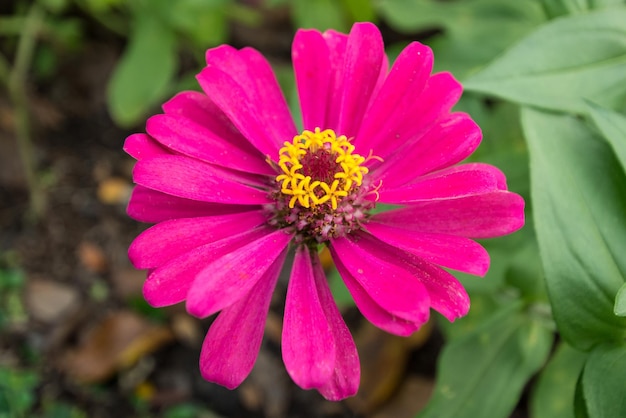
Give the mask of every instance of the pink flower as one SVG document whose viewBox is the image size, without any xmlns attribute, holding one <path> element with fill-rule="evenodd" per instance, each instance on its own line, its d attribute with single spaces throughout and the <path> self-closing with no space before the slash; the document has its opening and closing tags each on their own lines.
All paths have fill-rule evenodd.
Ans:
<svg viewBox="0 0 626 418">
<path fill-rule="evenodd" d="M 372 23 L 358 23 L 347 36 L 333 31 L 299 30 L 292 51 L 304 131 L 298 131 L 269 64 L 255 49 L 220 46 L 206 52 L 207 65 L 197 77 L 203 92 L 181 92 L 163 106 L 164 112 L 147 120 L 147 133 L 128 136 L 124 149 L 138 160 L 134 170 L 135 187 L 127 212 L 138 221 L 157 223 L 134 240 L 128 253 L 135 267 L 149 270 L 143 291 L 147 302 L 158 307 L 186 301 L 187 311 L 201 319 L 219 312 L 203 344 L 199 368 L 206 379 L 234 389 L 249 375 L 259 351 L 271 296 L 290 247 L 296 252 L 287 291 L 281 351 L 288 373 L 301 388 L 315 388 L 327 399 L 338 400 L 357 393 L 360 371 L 356 346 L 333 300 L 318 255 L 318 246 L 326 245 L 358 308 L 369 321 L 390 333 L 405 336 L 417 331 L 429 318 L 431 307 L 451 321 L 468 313 L 469 299 L 464 287 L 443 267 L 483 276 L 489 267 L 488 253 L 472 238 L 489 238 L 511 233 L 524 225 L 523 198 L 507 190 L 504 176 L 497 168 L 481 163 L 458 164 L 473 152 L 481 140 L 481 131 L 467 114 L 450 111 L 461 95 L 462 86 L 448 73 L 432 74 L 432 50 L 416 41 L 405 48 L 389 71 L 380 33 Z M 377 202 L 398 205 L 397 209 L 375 214 L 371 213 Z"/>
</svg>

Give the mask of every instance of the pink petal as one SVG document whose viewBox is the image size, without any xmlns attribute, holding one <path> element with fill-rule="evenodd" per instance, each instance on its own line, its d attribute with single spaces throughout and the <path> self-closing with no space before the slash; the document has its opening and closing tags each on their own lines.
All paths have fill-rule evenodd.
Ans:
<svg viewBox="0 0 626 418">
<path fill-rule="evenodd" d="M 172 153 L 163 147 L 156 141 L 147 134 L 138 133 L 130 135 L 126 138 L 123 149 L 124 151 L 137 160 L 163 155 L 168 155 Z"/>
<path fill-rule="evenodd" d="M 327 126 L 326 117 L 330 87 L 333 80 L 333 71 L 337 64 L 332 61 L 328 46 L 322 34 L 315 30 L 298 30 L 293 41 L 292 52 L 292 58 L 302 114 L 303 128 L 311 131 L 318 127 L 323 128 Z"/>
<path fill-rule="evenodd" d="M 319 127 L 324 127 L 336 130 L 337 132 L 339 116 L 341 112 L 341 102 L 338 98 L 340 94 L 344 77 L 343 73 L 345 69 L 344 63 L 346 50 L 348 41 L 348 35 L 333 30 L 329 30 L 322 33 L 328 47 L 330 63 L 330 84 L 327 92 L 319 91 L 320 100 L 326 100 L 326 111 L 325 124 Z"/>
<path fill-rule="evenodd" d="M 355 277 L 350 273 L 332 247 L 330 247 L 331 253 L 335 264 L 345 284 L 353 298 L 357 307 L 366 319 L 376 326 L 392 334 L 403 336 L 407 336 L 411 334 L 421 327 L 422 323 L 414 322 L 395 315 L 382 308 L 367 292 L 359 283 Z"/>
<path fill-rule="evenodd" d="M 267 219 L 260 210 L 256 211 L 208 217 L 200 217 L 177 219 L 162 222 L 148 229 L 142 233 L 134 240 L 129 249 L 129 257 L 134 266 L 139 269 L 155 268 L 197 247 L 229 237 L 252 229 L 264 223 Z"/>
<path fill-rule="evenodd" d="M 158 141 L 169 148 L 181 154 L 224 167 L 252 173 L 265 174 L 273 174 L 274 170 L 264 160 L 260 152 L 249 153 L 234 145 L 227 142 L 202 125 L 195 122 L 183 116 L 174 116 L 165 114 L 151 117 L 147 122 L 146 129 L 149 134 Z"/>
<path fill-rule="evenodd" d="M 266 320 L 273 291 L 284 261 L 284 252 L 269 268 L 245 296 L 221 312 L 211 326 L 202 346 L 200 358 L 200 370 L 204 379 L 217 383 L 231 389 L 237 387 L 249 374 L 252 369 L 261 345 Z"/>
<path fill-rule="evenodd" d="M 476 275 L 483 276 L 489 268 L 490 260 L 487 251 L 479 244 L 467 238 L 450 235 L 427 233 L 416 231 L 407 232 L 404 228 L 379 223 L 371 221 L 365 225 L 366 230 L 381 241 L 415 255 L 429 262 L 449 268 Z"/>
<path fill-rule="evenodd" d="M 410 254 L 405 252 L 396 252 L 391 254 L 390 260 L 397 256 L 396 262 L 400 263 L 403 259 L 407 261 L 407 269 L 412 272 L 415 277 L 417 277 L 427 290 L 429 295 L 431 307 L 450 321 L 452 321 L 467 314 L 470 306 L 470 300 L 468 295 L 461 283 L 450 273 L 432 264 Z"/>
<path fill-rule="evenodd" d="M 354 137 L 357 133 L 373 92 L 377 85 L 385 56 L 384 47 L 381 35 L 377 27 L 367 21 L 366 23 L 355 23 L 349 35 L 345 53 L 345 59 L 342 74 L 341 86 L 337 86 L 338 96 L 333 97 L 341 103 L 337 129 L 338 133 L 343 134 L 349 137 Z"/>
<path fill-rule="evenodd" d="M 338 309 L 331 293 L 317 253 L 313 253 L 313 273 L 318 296 L 334 338 L 336 356 L 334 369 L 331 378 L 324 383 L 318 390 L 327 400 L 337 401 L 356 394 L 360 379 L 360 365 L 357 350 L 353 338 Z"/>
<path fill-rule="evenodd" d="M 395 154 L 399 153 L 406 158 L 406 151 L 415 146 L 419 146 L 420 138 L 435 126 L 439 120 L 445 118 L 461 96 L 462 88 L 461 84 L 448 73 L 440 73 L 430 76 L 422 93 L 407 104 L 406 117 L 401 119 L 393 119 L 389 125 L 382 130 L 372 153 L 387 162 Z M 357 146 L 358 153 L 368 155 L 369 149 L 362 150 Z M 364 136 L 359 133 L 359 137 Z"/>
<path fill-rule="evenodd" d="M 207 51 L 207 66 L 197 77 L 202 88 L 211 99 L 227 116 L 242 134 L 258 149 L 264 154 L 276 159 L 280 148 L 284 141 L 290 141 L 296 134 L 296 129 L 281 91 L 269 64 L 258 52 L 249 48 L 238 51 L 226 45 Z"/>
<path fill-rule="evenodd" d="M 244 205 L 233 205 L 218 203 L 204 202 L 186 199 L 174 196 L 160 192 L 137 185 L 133 190 L 127 209 L 127 214 L 134 219 L 142 222 L 153 223 L 159 222 L 170 219 L 192 217 L 220 215 L 250 211 L 258 208 L 258 206 Z"/>
<path fill-rule="evenodd" d="M 417 42 L 413 42 L 404 49 L 397 58 L 380 91 L 373 99 L 354 143 L 363 155 L 368 155 L 370 150 L 376 151 L 380 142 L 389 141 L 389 135 L 408 117 L 414 117 L 414 114 L 407 114 L 424 89 L 432 71 L 433 61 L 433 55 L 430 48 Z"/>
<path fill-rule="evenodd" d="M 243 150 L 249 154 L 254 154 L 259 152 L 236 128 L 228 118 L 209 97 L 200 92 L 194 91 L 186 91 L 178 94 L 171 99 L 162 106 L 165 113 L 172 116 L 183 116 L 201 125 L 226 142 Z"/>
<path fill-rule="evenodd" d="M 268 234 L 218 258 L 213 258 L 203 271 L 196 278 L 189 292 L 187 299 L 187 309 L 190 314 L 201 318 L 206 317 L 231 305 L 239 300 L 250 290 L 277 259 L 284 256 L 283 253 L 293 236 L 281 230 L 277 230 L 272 233 Z"/>
<path fill-rule="evenodd" d="M 218 167 L 190 158 L 182 156 L 162 156 L 144 160 L 139 160 L 134 167 L 133 176 L 135 183 L 168 194 L 188 199 L 203 201 L 233 204 L 262 204 L 271 202 L 267 196 L 267 192 L 250 187 L 240 183 L 241 177 Z"/>
<path fill-rule="evenodd" d="M 391 155 L 378 167 L 370 173 L 371 176 L 382 180 L 386 187 L 393 188 L 408 182 L 424 174 L 454 165 L 468 157 L 478 146 L 482 138 L 481 130 L 467 114 L 461 113 L 452 113 L 442 119 L 431 129 L 402 152 L 398 152 Z"/>
<path fill-rule="evenodd" d="M 358 245 L 363 247 L 372 254 L 376 254 L 390 264 L 394 265 L 408 273 L 414 281 L 418 281 L 423 287 L 426 294 L 427 304 L 451 321 L 466 314 L 469 309 L 469 298 L 464 288 L 454 276 L 440 268 L 416 256 L 389 245 L 364 232 L 360 232 L 354 235 L 354 241 L 358 240 Z"/>
<path fill-rule="evenodd" d="M 308 247 L 300 246 L 296 252 L 287 292 L 282 335 L 282 355 L 287 371 L 297 385 L 305 389 L 317 388 L 324 385 L 330 378 L 333 373 L 336 358 L 334 337 L 323 309 L 317 291 L 311 258 Z"/>
<path fill-rule="evenodd" d="M 201 272 L 215 260 L 239 249 L 250 242 L 255 241 L 271 234 L 275 230 L 268 228 L 258 228 L 201 246 L 193 249 L 171 260 L 150 272 L 143 286 L 144 297 L 149 304 L 156 307 L 166 306 L 178 303 L 186 299 L 189 291 L 196 277 Z"/>
<path fill-rule="evenodd" d="M 383 309 L 393 315 L 415 323 L 422 324 L 428 320 L 430 307 L 429 298 L 425 288 L 408 272 L 399 266 L 390 263 L 384 258 L 385 254 L 377 248 L 380 241 L 374 239 L 368 234 L 354 234 L 349 236 L 335 239 L 331 241 L 331 247 L 345 268 L 371 298 Z"/>
<path fill-rule="evenodd" d="M 506 191 L 497 191 L 484 194 L 451 199 L 427 201 L 415 203 L 405 208 L 380 213 L 373 216 L 372 220 L 391 226 L 395 226 L 410 231 L 418 231 L 424 233 L 435 233 L 455 235 L 472 238 L 490 238 L 509 234 L 521 228 L 524 224 L 524 201 L 520 195 Z"/>
<path fill-rule="evenodd" d="M 393 189 L 387 189 L 384 182 L 378 192 L 379 201 L 387 203 L 406 204 L 425 200 L 455 198 L 506 189 L 506 182 L 504 174 L 494 166 L 478 163 L 471 163 L 451 167 L 423 176 L 413 183 Z"/>
</svg>

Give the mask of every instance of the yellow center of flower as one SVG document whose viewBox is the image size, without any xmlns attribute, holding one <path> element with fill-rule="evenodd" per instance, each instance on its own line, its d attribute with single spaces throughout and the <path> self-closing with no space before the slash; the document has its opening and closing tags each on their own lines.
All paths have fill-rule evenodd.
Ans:
<svg viewBox="0 0 626 418">
<path fill-rule="evenodd" d="M 363 180 L 363 176 L 368 173 L 368 168 L 361 165 L 367 160 L 358 154 L 353 154 L 354 147 L 344 135 L 337 137 L 332 128 L 322 131 L 317 127 L 314 132 L 306 130 L 299 135 L 295 136 L 292 142 L 286 142 L 280 150 L 279 167 L 283 172 L 275 178 L 277 182 L 281 182 L 281 192 L 290 197 L 289 207 L 293 209 L 297 202 L 304 208 L 310 208 L 330 202 L 332 209 L 337 209 L 338 203 L 342 198 L 346 197 L 354 186 L 360 186 Z"/>
</svg>

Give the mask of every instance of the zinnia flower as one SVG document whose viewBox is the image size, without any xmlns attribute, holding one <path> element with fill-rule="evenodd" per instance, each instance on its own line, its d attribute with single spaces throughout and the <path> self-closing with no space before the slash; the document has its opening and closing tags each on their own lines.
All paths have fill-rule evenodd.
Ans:
<svg viewBox="0 0 626 418">
<path fill-rule="evenodd" d="M 416 41 L 405 47 L 390 70 L 379 31 L 370 23 L 357 23 L 348 36 L 334 31 L 299 30 L 293 43 L 292 56 L 302 115 L 303 131 L 297 129 L 269 63 L 255 49 L 220 46 L 206 52 L 207 66 L 196 76 L 203 92 L 182 92 L 163 105 L 163 113 L 147 119 L 146 133 L 129 136 L 124 149 L 137 160 L 133 174 L 136 185 L 127 210 L 131 218 L 156 224 L 137 237 L 128 250 L 135 267 L 149 270 L 143 292 L 149 304 L 159 307 L 186 301 L 187 312 L 202 319 L 219 312 L 203 343 L 199 367 L 204 378 L 230 388 L 238 386 L 250 372 L 258 354 L 272 294 L 289 250 L 295 251 L 287 292 L 282 335 L 282 355 L 288 373 L 299 387 L 317 389 L 326 399 L 337 400 L 356 394 L 361 370 L 355 345 L 330 292 L 317 250 L 327 245 L 336 266 L 362 315 L 375 325 L 395 335 L 409 336 L 428 320 L 431 308 L 451 321 L 468 313 L 470 299 L 462 286 L 446 268 L 483 276 L 489 267 L 488 253 L 473 238 L 490 238 L 510 233 L 523 226 L 523 198 L 507 190 L 504 175 L 495 167 L 478 163 L 458 164 L 478 147 L 482 132 L 467 114 L 450 111 L 461 95 L 462 87 L 449 73 L 431 74 L 433 62 L 432 50 Z M 371 212 L 378 203 L 398 205 L 395 209 L 377 213 Z"/>
</svg>

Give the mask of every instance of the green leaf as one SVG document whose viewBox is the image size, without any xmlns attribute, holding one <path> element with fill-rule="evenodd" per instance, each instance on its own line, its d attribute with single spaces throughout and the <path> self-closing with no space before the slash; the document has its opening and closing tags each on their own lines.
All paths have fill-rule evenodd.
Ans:
<svg viewBox="0 0 626 418">
<path fill-rule="evenodd" d="M 575 418 L 574 402 L 576 387 L 587 358 L 587 354 L 573 348 L 565 343 L 561 343 L 552 358 L 541 373 L 532 393 L 530 405 L 532 418 Z"/>
<path fill-rule="evenodd" d="M 552 18 L 564 15 L 583 13 L 590 10 L 624 5 L 624 0 L 541 0 L 541 1 L 548 16 Z"/>
<path fill-rule="evenodd" d="M 490 418 L 507 418 L 517 403 L 525 385 L 532 375 L 541 367 L 549 353 L 552 342 L 552 333 L 520 311 L 521 304 L 511 304 L 499 312 L 473 331 L 449 342 L 445 347 L 439 360 L 436 385 L 433 397 L 424 412 L 417 417 L 424 418 L 467 418 L 484 417 L 487 410 Z"/>
<path fill-rule="evenodd" d="M 129 43 L 118 65 L 115 69 L 108 86 L 108 102 L 109 110 L 114 121 L 121 126 L 129 126 L 136 123 L 158 102 L 163 99 L 164 94 L 176 71 L 176 60 L 175 35 L 158 20 L 147 14 L 138 14 L 134 20 L 135 26 L 130 36 Z"/>
<path fill-rule="evenodd" d="M 594 136 L 584 123 L 573 117 L 555 115 L 525 108 L 522 113 L 522 124 L 529 144 L 531 173 L 531 189 L 535 226 L 549 295 L 557 325 L 563 337 L 575 348 L 588 351 L 595 344 L 608 340 L 622 340 L 626 334 L 626 318 L 618 318 L 613 313 L 614 296 L 625 281 L 626 263 L 623 251 L 626 246 L 626 201 L 625 176 L 609 147 L 604 141 Z"/>
<path fill-rule="evenodd" d="M 554 110 L 582 113 L 586 111 L 585 98 L 611 108 L 621 108 L 626 106 L 626 7 L 589 13 L 555 20 L 537 30 L 517 44 L 479 73 L 465 81 L 464 86 L 469 90 L 503 98 L 507 100 Z"/>
<path fill-rule="evenodd" d="M 615 315 L 623 317 L 626 316 L 626 282 L 619 290 L 615 297 L 614 312 Z"/>
<path fill-rule="evenodd" d="M 435 71 L 450 71 L 457 77 L 463 79 L 466 75 L 487 63 L 513 43 L 528 33 L 536 26 L 545 20 L 544 14 L 536 1 L 469 0 L 455 1 L 422 0 L 381 0 L 376 3 L 379 12 L 394 29 L 412 34 L 421 30 L 443 29 L 443 33 L 425 41 L 436 51 Z"/>
<path fill-rule="evenodd" d="M 372 4 L 372 0 L 343 0 L 344 7 L 349 14 L 352 21 L 356 22 L 358 21 L 363 22 L 365 21 L 376 22 L 377 18 L 375 11 Z"/>
<path fill-rule="evenodd" d="M 586 402 L 589 418 L 607 418 L 626 417 L 626 345 L 606 345 L 596 347 L 592 352 L 584 368 L 582 381 L 583 393 Z"/>
<path fill-rule="evenodd" d="M 291 5 L 293 22 L 296 28 L 312 28 L 320 30 L 334 29 L 342 32 L 346 32 L 350 29 L 340 3 L 335 0 L 318 0 L 314 1 L 306 0 L 292 0 Z"/>
<path fill-rule="evenodd" d="M 593 121 L 612 147 L 617 156 L 620 161 L 622 167 L 626 172 L 626 116 L 601 107 L 589 102 L 588 101 L 587 108 L 589 113 Z"/>
</svg>

